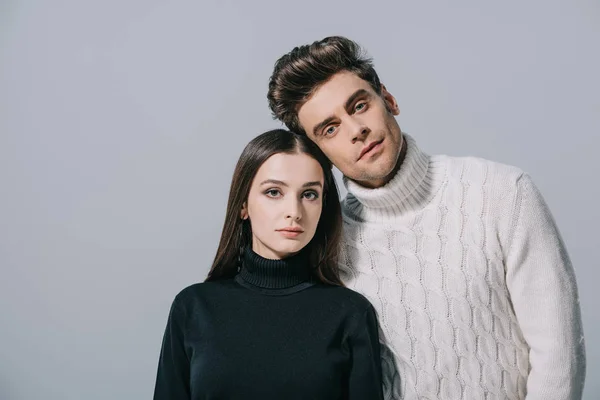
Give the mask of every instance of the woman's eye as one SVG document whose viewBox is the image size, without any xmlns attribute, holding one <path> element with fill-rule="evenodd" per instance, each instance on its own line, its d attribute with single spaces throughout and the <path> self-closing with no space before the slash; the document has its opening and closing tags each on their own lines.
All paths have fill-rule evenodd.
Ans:
<svg viewBox="0 0 600 400">
<path fill-rule="evenodd" d="M 305 198 L 309 200 L 315 200 L 319 197 L 318 193 L 314 192 L 305 192 L 304 195 Z"/>
<path fill-rule="evenodd" d="M 264 193 L 269 197 L 273 197 L 273 198 L 277 197 L 281 194 L 279 190 L 275 189 L 272 189 L 268 190 Z"/>
<path fill-rule="evenodd" d="M 359 103 L 355 106 L 355 110 L 357 111 L 360 111 L 366 107 L 366 103 L 362 102 L 363 103 Z"/>
</svg>

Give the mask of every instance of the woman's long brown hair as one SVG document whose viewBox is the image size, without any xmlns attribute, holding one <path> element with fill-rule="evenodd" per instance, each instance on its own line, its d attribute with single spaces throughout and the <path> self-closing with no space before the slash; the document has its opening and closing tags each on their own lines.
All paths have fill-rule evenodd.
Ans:
<svg viewBox="0 0 600 400">
<path fill-rule="evenodd" d="M 248 197 L 251 185 L 258 170 L 269 157 L 277 153 L 299 154 L 307 154 L 320 163 L 324 175 L 323 202 L 322 211 L 314 237 L 308 244 L 309 258 L 314 276 L 318 281 L 329 284 L 343 286 L 339 276 L 338 257 L 342 226 L 341 210 L 336 183 L 333 176 L 331 163 L 315 144 L 307 138 L 282 129 L 277 129 L 263 133 L 251 141 L 244 149 L 238 161 L 232 178 L 224 225 L 216 255 L 206 281 L 211 281 L 231 278 L 236 275 L 241 254 L 244 248 L 252 245 L 252 234 L 249 222 L 241 219 L 242 206 Z"/>
</svg>

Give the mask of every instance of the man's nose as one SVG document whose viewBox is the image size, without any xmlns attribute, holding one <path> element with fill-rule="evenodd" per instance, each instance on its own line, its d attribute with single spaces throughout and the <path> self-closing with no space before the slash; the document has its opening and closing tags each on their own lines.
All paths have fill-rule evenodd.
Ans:
<svg viewBox="0 0 600 400">
<path fill-rule="evenodd" d="M 367 136 L 370 131 L 364 122 L 358 118 L 350 117 L 347 121 L 348 126 L 352 143 L 364 140 Z"/>
</svg>

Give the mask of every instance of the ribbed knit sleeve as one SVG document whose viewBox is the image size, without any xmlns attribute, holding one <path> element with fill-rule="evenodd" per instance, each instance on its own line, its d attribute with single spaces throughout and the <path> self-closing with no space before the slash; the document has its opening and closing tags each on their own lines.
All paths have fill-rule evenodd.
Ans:
<svg viewBox="0 0 600 400">
<path fill-rule="evenodd" d="M 528 175 L 522 174 L 517 183 L 518 187 L 514 201 L 514 214 L 512 232 L 505 260 L 506 264 L 506 282 L 517 319 L 524 337 L 530 348 L 529 356 L 530 370 L 527 380 L 527 399 L 558 399 L 571 400 L 580 399 L 582 395 L 586 364 L 581 317 L 579 309 L 577 289 L 574 271 L 565 247 L 552 216 L 540 193 Z"/>
<path fill-rule="evenodd" d="M 178 303 L 177 297 L 171 307 L 165 331 L 159 360 L 157 376 L 154 395 L 154 400 L 188 400 L 191 398 L 190 389 L 190 361 L 186 353 L 184 346 L 184 328 L 186 319 L 184 311 Z"/>
<path fill-rule="evenodd" d="M 349 400 L 378 399 L 383 399 L 380 349 L 377 318 L 373 307 L 369 306 L 360 318 L 357 319 L 354 328 L 348 337 L 348 344 L 351 355 L 351 367 L 349 372 L 347 397 Z"/>
</svg>

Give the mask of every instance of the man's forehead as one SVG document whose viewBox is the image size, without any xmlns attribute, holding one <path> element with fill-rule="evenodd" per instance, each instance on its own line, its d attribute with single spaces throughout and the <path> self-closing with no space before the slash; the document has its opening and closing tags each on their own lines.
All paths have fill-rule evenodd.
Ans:
<svg viewBox="0 0 600 400">
<path fill-rule="evenodd" d="M 311 99 L 315 99 L 328 97 L 330 100 L 334 98 L 344 102 L 357 90 L 362 89 L 370 90 L 370 85 L 364 80 L 359 77 L 355 74 L 350 72 L 345 71 L 335 75 L 330 79 L 319 87 L 317 89 L 311 97 Z"/>
<path fill-rule="evenodd" d="M 330 114 L 336 109 L 344 106 L 347 100 L 358 90 L 363 89 L 372 92 L 372 89 L 368 82 L 362 79 L 352 72 L 344 71 L 335 75 L 326 82 L 319 86 L 307 101 L 300 107 L 298 115 L 301 119 L 304 113 L 306 117 L 317 117 Z"/>
</svg>

